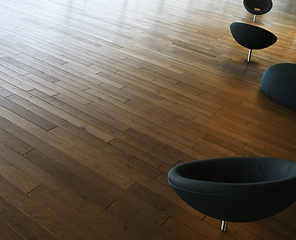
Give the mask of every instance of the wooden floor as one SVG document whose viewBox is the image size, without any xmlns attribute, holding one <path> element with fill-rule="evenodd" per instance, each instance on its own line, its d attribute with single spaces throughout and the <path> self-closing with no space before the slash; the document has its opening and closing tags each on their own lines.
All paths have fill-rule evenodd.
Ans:
<svg viewBox="0 0 296 240">
<path fill-rule="evenodd" d="M 230 223 L 226 234 L 219 231 L 220 222 L 205 216 L 193 210 L 180 200 L 167 183 L 167 171 L 175 165 L 192 160 L 219 157 L 252 156 L 276 157 L 296 160 L 296 113 L 274 102 L 263 93 L 260 82 L 263 72 L 273 64 L 284 62 L 296 62 L 296 2 L 292 0 L 274 0 L 274 7 L 267 15 L 258 16 L 255 24 L 271 31 L 279 37 L 277 43 L 267 49 L 254 51 L 251 64 L 246 63 L 248 50 L 237 44 L 230 34 L 229 25 L 235 21 L 251 23 L 253 16 L 245 10 L 241 0 L 165 0 L 0 0 L 0 240 L 47 240 L 51 239 L 78 240 L 90 239 L 97 240 L 191 240 L 195 239 L 260 240 L 296 239 L 296 204 L 274 217 L 257 222 L 240 224 Z"/>
</svg>

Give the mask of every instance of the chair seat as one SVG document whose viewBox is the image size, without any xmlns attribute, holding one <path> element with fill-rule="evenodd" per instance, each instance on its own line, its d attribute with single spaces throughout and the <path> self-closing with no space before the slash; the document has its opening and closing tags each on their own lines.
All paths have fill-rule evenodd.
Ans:
<svg viewBox="0 0 296 240">
<path fill-rule="evenodd" d="M 176 193 L 189 205 L 198 211 L 206 215 L 223 221 L 240 222 L 247 222 L 260 220 L 275 215 L 291 205 L 296 199 L 296 162 L 281 159 L 269 158 L 241 157 L 243 158 L 220 158 L 195 161 L 179 165 L 171 169 L 168 175 L 168 181 Z"/>
<path fill-rule="evenodd" d="M 296 64 L 290 63 L 281 63 L 272 66 L 267 69 L 263 75 L 261 81 L 261 85 L 263 90 L 266 94 L 268 96 L 275 101 L 291 109 L 296 110 Z"/>
<path fill-rule="evenodd" d="M 265 14 L 270 11 L 273 5 L 271 0 L 244 0 L 243 3 L 244 6 L 246 10 L 252 14 L 258 15 L 262 15 Z"/>
<path fill-rule="evenodd" d="M 263 49 L 268 47 L 275 43 L 277 41 L 277 37 L 272 33 L 265 29 L 252 25 L 244 23 L 236 22 L 235 22 L 230 25 L 231 32 L 235 40 L 241 45 L 246 48 L 251 49 Z"/>
</svg>

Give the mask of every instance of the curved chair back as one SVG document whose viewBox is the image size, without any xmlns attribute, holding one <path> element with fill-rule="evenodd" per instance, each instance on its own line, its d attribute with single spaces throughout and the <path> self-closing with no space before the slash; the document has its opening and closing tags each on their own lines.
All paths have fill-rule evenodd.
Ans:
<svg viewBox="0 0 296 240">
<path fill-rule="evenodd" d="M 270 11 L 273 5 L 271 0 L 244 0 L 243 3 L 244 6 L 246 10 L 252 14 L 254 14 L 253 22 L 255 22 L 256 18 L 256 15 L 262 15 Z"/>
<path fill-rule="evenodd" d="M 253 157 L 243 157 L 239 158 L 219 158 L 195 161 L 182 164 L 175 167 L 170 170 L 168 176 L 168 181 L 173 189 L 179 196 L 183 200 L 189 205 L 198 211 L 206 215 L 223 221 L 240 222 L 247 222 L 260 220 L 275 215 L 291 205 L 296 199 L 296 162 L 282 159 Z"/>
<path fill-rule="evenodd" d="M 232 34 L 234 38 L 238 43 L 246 48 L 251 49 L 263 49 L 268 47 L 275 43 L 277 41 L 277 37 L 274 34 L 267 30 L 256 26 L 244 23 L 236 22 L 235 22 L 230 25 L 230 29 Z"/>
<path fill-rule="evenodd" d="M 263 49 L 268 47 L 272 45 L 277 41 L 277 37 L 274 34 L 267 30 L 256 26 L 244 23 L 238 22 L 233 22 L 230 26 L 230 28 L 232 35 L 237 42 L 244 47 L 250 49 L 250 50 L 257 49 Z M 249 56 L 248 61 L 249 63 L 250 57 L 250 53 Z"/>
<path fill-rule="evenodd" d="M 244 0 L 243 3 L 243 4 L 247 11 L 251 13 L 251 14 L 260 15 L 264 14 L 268 12 L 272 9 L 273 4 L 271 0 Z"/>
</svg>

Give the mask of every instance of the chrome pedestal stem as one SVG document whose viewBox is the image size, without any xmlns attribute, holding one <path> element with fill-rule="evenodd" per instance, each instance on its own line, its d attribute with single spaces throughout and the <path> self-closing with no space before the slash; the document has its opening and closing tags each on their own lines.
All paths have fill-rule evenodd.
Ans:
<svg viewBox="0 0 296 240">
<path fill-rule="evenodd" d="M 249 63 L 251 58 L 252 50 L 253 49 L 249 49 L 248 57 L 247 62 Z"/>
<path fill-rule="evenodd" d="M 226 232 L 227 230 L 227 226 L 228 222 L 226 221 L 222 221 L 221 228 L 219 229 L 223 232 Z"/>
</svg>

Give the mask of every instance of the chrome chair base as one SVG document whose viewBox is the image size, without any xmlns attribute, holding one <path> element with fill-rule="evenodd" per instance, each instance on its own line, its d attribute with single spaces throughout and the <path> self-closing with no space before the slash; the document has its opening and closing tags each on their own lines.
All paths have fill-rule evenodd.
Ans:
<svg viewBox="0 0 296 240">
<path fill-rule="evenodd" d="M 227 227 L 228 223 L 227 221 L 222 221 L 221 228 L 219 229 L 223 232 L 226 232 L 227 231 Z"/>
<path fill-rule="evenodd" d="M 253 49 L 249 49 L 248 57 L 247 62 L 249 63 L 251 58 L 252 50 Z"/>
</svg>

